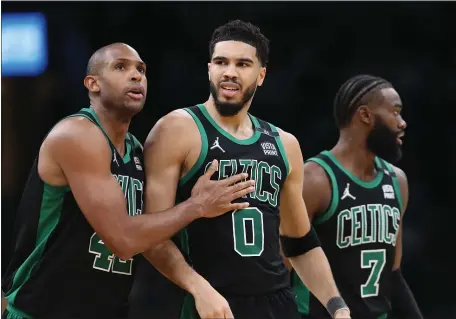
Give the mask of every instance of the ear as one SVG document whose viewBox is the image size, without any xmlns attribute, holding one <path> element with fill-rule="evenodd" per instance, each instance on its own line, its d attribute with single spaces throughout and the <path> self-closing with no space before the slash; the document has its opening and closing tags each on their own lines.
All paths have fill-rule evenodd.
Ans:
<svg viewBox="0 0 456 319">
<path fill-rule="evenodd" d="M 263 83 L 266 75 L 266 67 L 262 67 L 260 70 L 260 72 L 257 78 L 257 84 L 258 86 L 262 86 Z"/>
<path fill-rule="evenodd" d="M 359 117 L 362 123 L 363 122 L 364 124 L 371 125 L 373 122 L 373 115 L 371 111 L 367 106 L 363 105 L 361 105 L 358 109 Z"/>
<path fill-rule="evenodd" d="M 93 93 L 97 93 L 100 91 L 100 87 L 97 80 L 97 78 L 98 77 L 89 75 L 84 78 L 84 85 L 89 91 Z"/>
</svg>

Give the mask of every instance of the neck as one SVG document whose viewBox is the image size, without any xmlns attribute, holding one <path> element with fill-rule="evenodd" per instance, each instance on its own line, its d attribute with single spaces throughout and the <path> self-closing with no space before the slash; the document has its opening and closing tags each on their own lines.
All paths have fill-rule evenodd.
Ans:
<svg viewBox="0 0 456 319">
<path fill-rule="evenodd" d="M 103 128 L 111 141 L 117 149 L 122 156 L 125 151 L 125 141 L 131 120 L 131 118 L 124 115 L 119 114 L 111 109 L 110 111 L 99 103 L 95 102 L 96 103 L 91 103 L 91 108 L 94 109 Z"/>
<path fill-rule="evenodd" d="M 212 94 L 207 101 L 203 104 L 206 108 L 211 116 L 222 128 L 231 133 L 235 134 L 246 129 L 252 129 L 252 125 L 250 119 L 248 115 L 248 111 L 250 107 L 251 101 L 248 101 L 244 108 L 237 114 L 233 116 L 221 116 L 217 110 L 214 99 L 213 99 Z"/>
<path fill-rule="evenodd" d="M 340 136 L 338 141 L 331 151 L 336 158 L 340 161 L 343 166 L 357 176 L 362 180 L 370 180 L 376 175 L 375 164 L 375 154 L 369 151 L 366 146 L 366 139 L 364 138 L 364 134 L 360 134 L 360 132 L 351 132 L 347 129 L 340 131 Z"/>
</svg>

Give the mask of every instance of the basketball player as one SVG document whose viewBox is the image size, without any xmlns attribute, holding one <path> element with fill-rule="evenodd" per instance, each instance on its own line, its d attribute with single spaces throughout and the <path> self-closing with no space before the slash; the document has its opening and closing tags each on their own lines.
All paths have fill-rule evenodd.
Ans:
<svg viewBox="0 0 456 319">
<path fill-rule="evenodd" d="M 174 111 L 162 118 L 152 129 L 145 143 L 145 161 L 147 176 L 146 208 L 148 212 L 164 210 L 191 196 L 191 190 L 198 177 L 204 174 L 213 159 L 219 159 L 218 172 L 214 179 L 223 180 L 239 172 L 247 172 L 256 182 L 256 190 L 244 198 L 250 206 L 213 219 L 201 219 L 190 224 L 187 229 L 187 248 L 193 268 L 188 265 L 183 255 L 172 241 L 168 241 L 143 254 L 164 275 L 188 292 L 182 311 L 182 318 L 292 319 L 299 317 L 294 295 L 289 286 L 289 274 L 280 256 L 280 239 L 294 267 L 334 318 L 350 318 L 349 311 L 337 290 L 326 258 L 314 233 L 311 229 L 302 197 L 303 165 L 299 143 L 294 136 L 248 113 L 255 91 L 264 82 L 268 57 L 268 41 L 256 26 L 238 20 L 227 23 L 214 31 L 210 45 L 210 61 L 208 65 L 210 98 L 202 104 Z"/>
<path fill-rule="evenodd" d="M 400 267 L 402 252 L 401 232 L 403 215 L 408 201 L 408 186 L 405 172 L 390 163 L 395 163 L 401 158 L 401 147 L 406 123 L 401 115 L 402 105 L 400 97 L 390 83 L 381 78 L 368 75 L 358 75 L 345 82 L 337 93 L 334 103 L 334 112 L 337 126 L 340 130 L 339 142 L 329 151 L 324 151 L 315 157 L 308 160 L 304 166 L 305 181 L 303 191 L 309 217 L 315 228 L 332 268 L 336 282 L 349 306 L 353 319 L 381 319 L 388 318 L 392 306 L 400 319 L 418 319 L 422 317 L 413 296 L 401 274 Z M 296 292 L 299 309 L 303 317 L 315 319 L 328 318 L 325 308 L 306 288 L 294 272 L 292 279 L 293 286 Z"/>
<path fill-rule="evenodd" d="M 142 216 L 144 180 L 142 146 L 128 131 L 131 118 L 143 108 L 147 91 L 146 66 L 136 51 L 126 44 L 117 43 L 101 48 L 91 57 L 84 83 L 88 90 L 91 106 L 57 123 L 44 140 L 27 182 L 18 212 L 18 227 L 15 252 L 3 281 L 3 287 L 8 305 L 3 317 L 12 319 L 29 318 L 126 318 L 125 308 L 131 287 L 134 268 L 133 256 L 167 239 L 184 226 L 199 217 L 214 217 L 232 209 L 245 209 L 249 203 L 229 204 L 233 200 L 253 191 L 252 182 L 239 183 L 235 186 L 227 186 L 247 177 L 238 174 L 220 184 L 210 181 L 210 175 L 216 171 L 216 162 L 194 187 L 190 199 L 164 212 Z"/>
</svg>

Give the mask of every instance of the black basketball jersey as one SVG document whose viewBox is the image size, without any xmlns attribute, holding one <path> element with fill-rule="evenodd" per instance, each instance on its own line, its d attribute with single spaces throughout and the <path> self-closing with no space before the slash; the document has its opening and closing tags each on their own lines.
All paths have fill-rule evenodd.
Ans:
<svg viewBox="0 0 456 319">
<path fill-rule="evenodd" d="M 211 178 L 221 180 L 242 172 L 247 172 L 250 178 L 256 181 L 256 190 L 239 201 L 249 201 L 250 206 L 246 209 L 229 212 L 219 217 L 198 219 L 186 228 L 189 258 L 195 270 L 208 280 L 212 286 L 222 293 L 231 293 L 243 295 L 253 295 L 267 292 L 286 287 L 289 283 L 288 272 L 282 261 L 279 248 L 279 216 L 280 192 L 289 170 L 285 152 L 277 130 L 274 126 L 249 114 L 255 132 L 249 139 L 239 140 L 221 128 L 211 117 L 203 105 L 198 105 L 185 110 L 193 117 L 199 129 L 202 141 L 202 148 L 195 166 L 180 180 L 177 193 L 180 200 L 184 200 L 190 197 L 191 191 L 197 180 L 206 170 L 215 158 L 219 161 L 219 169 Z"/>
<path fill-rule="evenodd" d="M 308 160 L 319 164 L 325 171 L 331 183 L 332 191 L 332 198 L 328 209 L 320 214 L 314 219 L 313 224 L 328 258 L 337 285 L 343 297 L 350 308 L 353 319 L 381 319 L 386 318 L 390 308 L 391 278 L 392 268 L 395 256 L 396 237 L 399 229 L 402 201 L 398 182 L 393 169 L 390 164 L 377 157 L 375 160 L 377 175 L 372 181 L 366 182 L 361 180 L 346 170 L 336 158 L 329 151 L 324 151 L 317 156 Z M 323 305 L 310 293 L 294 272 L 292 281 L 296 294 L 300 312 L 310 318 L 331 318 Z"/>
<path fill-rule="evenodd" d="M 2 288 L 9 303 L 7 310 L 26 318 L 124 318 L 134 270 L 134 259 L 122 260 L 110 252 L 87 221 L 77 204 L 69 186 L 56 187 L 43 182 L 38 173 L 38 157 L 34 162 L 16 215 L 15 250 L 2 284 Z M 143 158 L 141 145 L 134 136 L 128 133 L 126 140 L 126 151 L 123 159 L 104 132 L 112 151 L 111 172 L 119 183 L 125 195 L 129 216 L 142 214 L 143 206 L 144 172 L 142 166 Z M 71 116 L 83 116 L 103 130 L 93 109 L 86 108 Z"/>
</svg>

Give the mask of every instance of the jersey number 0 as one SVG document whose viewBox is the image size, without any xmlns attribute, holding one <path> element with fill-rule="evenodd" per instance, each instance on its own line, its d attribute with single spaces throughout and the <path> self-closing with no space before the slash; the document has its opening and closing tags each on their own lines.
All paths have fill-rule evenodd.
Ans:
<svg viewBox="0 0 456 319">
<path fill-rule="evenodd" d="M 234 246 L 234 250 L 243 257 L 247 257 L 260 256 L 264 249 L 264 237 L 263 218 L 263 214 L 257 207 L 249 207 L 247 208 L 233 211 L 232 216 Z M 251 234 L 252 234 L 251 239 L 247 238 L 247 233 L 249 229 Z"/>
</svg>

